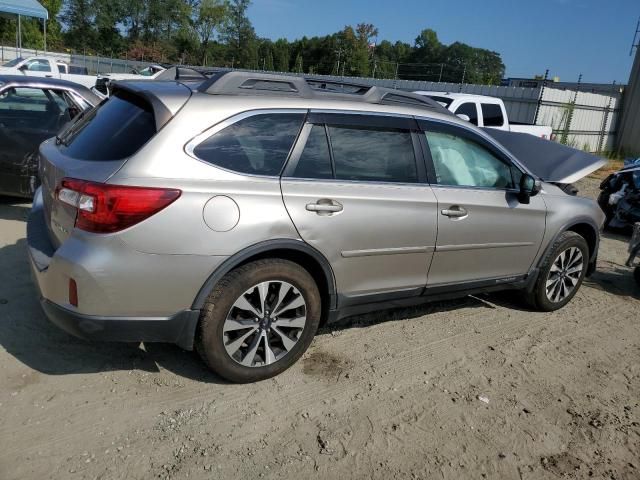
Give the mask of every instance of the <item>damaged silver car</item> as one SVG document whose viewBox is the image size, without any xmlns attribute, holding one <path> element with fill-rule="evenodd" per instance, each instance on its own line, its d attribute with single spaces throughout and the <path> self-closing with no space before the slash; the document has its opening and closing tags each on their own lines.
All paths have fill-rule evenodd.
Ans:
<svg viewBox="0 0 640 480">
<path fill-rule="evenodd" d="M 290 367 L 308 348 L 320 324 L 358 313 L 483 292 L 512 289 L 538 311 L 556 311 L 573 299 L 585 277 L 595 270 L 603 213 L 593 200 L 567 194 L 562 187 L 599 166 L 601 159 L 525 134 L 496 139 L 497 132 L 485 132 L 462 120 L 425 96 L 377 87 L 334 86 L 297 77 L 231 71 L 196 81 L 115 82 L 112 96 L 54 140 L 40 146 L 42 186 L 35 197 L 27 234 L 32 269 L 45 313 L 59 327 L 88 340 L 171 342 L 197 351 L 212 370 L 231 381 L 248 382 L 272 377 Z"/>
</svg>

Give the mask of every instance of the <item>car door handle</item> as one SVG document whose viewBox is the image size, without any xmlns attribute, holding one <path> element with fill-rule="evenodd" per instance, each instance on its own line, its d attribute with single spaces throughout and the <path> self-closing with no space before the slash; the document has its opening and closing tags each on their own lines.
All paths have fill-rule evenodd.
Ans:
<svg viewBox="0 0 640 480">
<path fill-rule="evenodd" d="M 462 207 L 458 206 L 453 206 L 448 209 L 445 209 L 441 210 L 441 214 L 445 216 L 447 216 L 451 218 L 459 218 L 464 217 L 468 215 L 468 211 Z"/>
<path fill-rule="evenodd" d="M 320 199 L 315 203 L 311 203 L 306 205 L 306 210 L 311 212 L 315 212 L 319 214 L 326 213 L 335 213 L 343 211 L 343 206 L 339 203 L 333 200 L 327 199 Z"/>
<path fill-rule="evenodd" d="M 54 76 L 50 75 L 45 75 L 46 78 L 51 78 Z"/>
</svg>

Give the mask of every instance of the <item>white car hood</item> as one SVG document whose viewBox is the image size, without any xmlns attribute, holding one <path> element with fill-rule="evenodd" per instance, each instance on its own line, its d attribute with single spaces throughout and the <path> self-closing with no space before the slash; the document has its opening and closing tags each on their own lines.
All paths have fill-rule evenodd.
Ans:
<svg viewBox="0 0 640 480">
<path fill-rule="evenodd" d="M 564 184 L 573 183 L 601 168 L 608 162 L 604 158 L 554 142 L 536 137 L 528 134 L 503 131 L 487 128 L 482 129 L 497 141 L 535 175 L 544 181 Z"/>
</svg>

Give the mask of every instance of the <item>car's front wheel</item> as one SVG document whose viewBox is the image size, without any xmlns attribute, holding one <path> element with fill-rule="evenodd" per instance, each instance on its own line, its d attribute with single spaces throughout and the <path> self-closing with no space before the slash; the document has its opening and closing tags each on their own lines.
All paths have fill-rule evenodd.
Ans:
<svg viewBox="0 0 640 480">
<path fill-rule="evenodd" d="M 533 290 L 527 299 L 534 308 L 544 311 L 553 311 L 561 308 L 569 302 L 577 292 L 583 281 L 588 267 L 589 255 L 589 248 L 584 238 L 575 232 L 568 231 L 561 234 L 545 257 Z"/>
<path fill-rule="evenodd" d="M 307 349 L 317 330 L 321 315 L 321 301 L 319 291 L 312 276 L 301 266 L 290 261 L 279 259 L 267 259 L 249 263 L 230 272 L 218 284 L 208 298 L 201 315 L 197 346 L 199 352 L 206 364 L 219 375 L 234 382 L 243 383 L 262 380 L 277 375 L 291 366 Z"/>
</svg>

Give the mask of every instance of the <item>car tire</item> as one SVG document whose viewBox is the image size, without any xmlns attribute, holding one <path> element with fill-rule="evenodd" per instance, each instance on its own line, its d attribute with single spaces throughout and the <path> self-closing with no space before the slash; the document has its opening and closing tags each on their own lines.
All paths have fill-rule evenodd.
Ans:
<svg viewBox="0 0 640 480">
<path fill-rule="evenodd" d="M 579 290 L 588 269 L 589 255 L 589 250 L 586 240 L 576 232 L 566 231 L 560 235 L 546 254 L 539 271 L 537 279 L 531 292 L 526 295 L 526 299 L 530 306 L 538 310 L 548 312 L 557 310 L 565 306 Z"/>
<path fill-rule="evenodd" d="M 263 380 L 279 374 L 296 362 L 309 346 L 317 330 L 321 317 L 321 297 L 315 281 L 306 269 L 291 261 L 280 259 L 266 259 L 249 263 L 231 271 L 219 281 L 207 299 L 201 313 L 195 348 L 209 368 L 222 377 L 235 383 L 247 383 Z"/>
<path fill-rule="evenodd" d="M 638 286 L 640 286 L 640 266 L 636 266 L 634 270 L 634 275 L 635 281 Z"/>
</svg>

